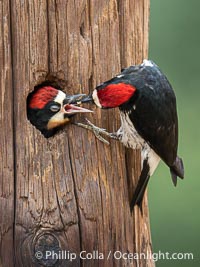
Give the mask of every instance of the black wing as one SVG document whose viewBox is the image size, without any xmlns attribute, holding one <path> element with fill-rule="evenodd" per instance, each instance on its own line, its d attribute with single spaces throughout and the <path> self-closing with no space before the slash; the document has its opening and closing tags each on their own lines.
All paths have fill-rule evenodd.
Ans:
<svg viewBox="0 0 200 267">
<path fill-rule="evenodd" d="M 173 166 L 177 156 L 178 134 L 178 123 L 176 107 L 176 99 L 172 88 L 166 77 L 161 72 L 155 64 L 153 66 L 143 67 L 136 71 L 125 74 L 130 83 L 136 87 L 137 92 L 130 101 L 121 106 L 120 109 L 130 111 L 129 116 L 136 129 L 144 139 L 163 160 L 169 167 Z"/>
</svg>

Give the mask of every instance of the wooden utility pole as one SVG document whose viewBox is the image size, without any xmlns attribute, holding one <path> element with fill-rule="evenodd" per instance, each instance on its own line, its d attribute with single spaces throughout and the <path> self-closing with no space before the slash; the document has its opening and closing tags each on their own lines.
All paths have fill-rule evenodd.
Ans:
<svg viewBox="0 0 200 267">
<path fill-rule="evenodd" d="M 151 254 L 151 244 L 147 201 L 146 195 L 142 215 L 137 207 L 131 215 L 129 207 L 130 197 L 137 182 L 136 178 L 140 171 L 140 151 L 126 151 L 122 145 L 114 141 L 108 147 L 96 139 L 92 133 L 72 125 L 67 126 L 53 138 L 45 139 L 28 121 L 26 115 L 26 98 L 36 85 L 44 81 L 49 77 L 53 80 L 61 82 L 66 93 L 87 93 L 97 85 L 118 73 L 122 67 L 142 62 L 143 58 L 147 58 L 148 40 L 149 0 L 2 0 L 0 4 L 0 62 L 1 72 L 0 127 L 1 131 L 0 150 L 0 263 L 1 267 L 61 266 L 110 267 L 115 266 L 154 267 L 152 259 L 113 259 L 114 251 Z M 94 123 L 111 131 L 117 130 L 119 126 L 118 110 L 103 111 L 94 108 L 95 113 L 87 117 Z M 82 250 L 91 253 L 97 250 L 91 259 L 82 259 L 78 256 Z M 46 251 L 57 253 L 66 259 L 56 259 L 56 255 L 47 257 Z M 83 120 L 84 116 L 76 116 L 75 121 Z M 64 254 L 59 254 L 62 249 Z M 120 257 L 119 253 L 114 257 Z"/>
</svg>

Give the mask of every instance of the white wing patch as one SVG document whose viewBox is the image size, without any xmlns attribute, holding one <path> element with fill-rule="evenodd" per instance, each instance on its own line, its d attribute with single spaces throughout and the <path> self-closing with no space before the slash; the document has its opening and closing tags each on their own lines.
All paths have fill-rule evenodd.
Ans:
<svg viewBox="0 0 200 267">
<path fill-rule="evenodd" d="M 125 76 L 122 74 L 120 74 L 115 77 L 120 78 L 121 78 Z"/>
<path fill-rule="evenodd" d="M 140 65 L 144 66 L 148 66 L 153 67 L 154 66 L 150 60 L 144 59 L 142 64 Z"/>
</svg>

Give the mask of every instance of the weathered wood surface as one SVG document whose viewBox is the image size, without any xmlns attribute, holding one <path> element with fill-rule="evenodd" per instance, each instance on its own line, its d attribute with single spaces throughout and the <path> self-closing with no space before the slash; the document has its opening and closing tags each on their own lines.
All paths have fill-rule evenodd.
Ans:
<svg viewBox="0 0 200 267">
<path fill-rule="evenodd" d="M 13 228 L 14 216 L 14 162 L 13 139 L 13 98 L 12 83 L 11 52 L 10 16 L 9 1 L 4 2 L 0 1 L 0 127 L 1 131 L 0 136 L 0 266 L 13 266 L 14 254 L 12 244 L 13 246 L 13 236 L 14 232 Z"/>
<path fill-rule="evenodd" d="M 0 1 L 1 27 L 0 53 L 1 65 L 1 127 L 3 131 L 0 142 L 2 166 L 0 188 L 0 213 L 1 263 L 3 267 L 16 266 L 106 266 L 138 266 L 142 267 L 155 266 L 152 260 L 133 260 L 135 261 L 107 259 L 108 252 L 118 250 L 122 252 L 151 252 L 151 246 L 147 201 L 145 198 L 143 217 L 137 207 L 131 216 L 128 202 L 136 182 L 136 177 L 140 170 L 140 153 L 136 151 L 125 151 L 122 145 L 112 140 L 109 147 L 96 140 L 93 134 L 70 124 L 54 137 L 47 140 L 26 120 L 26 97 L 35 85 L 45 80 L 47 75 L 53 75 L 63 81 L 65 91 L 69 93 L 87 92 L 98 84 L 118 73 L 122 67 L 141 62 L 143 58 L 147 58 L 148 37 L 149 0 L 30 0 Z M 48 249 L 57 252 L 61 249 L 79 254 L 83 250 L 90 252 L 94 250 L 104 253 L 105 260 L 82 260 L 78 258 L 73 261 L 50 259 L 36 259 L 34 254 L 39 250 L 43 252 Z M 95 108 L 95 114 L 87 117 L 93 122 L 113 132 L 119 125 L 118 111 L 101 111 Z M 83 120 L 84 116 L 76 116 L 75 121 Z"/>
</svg>

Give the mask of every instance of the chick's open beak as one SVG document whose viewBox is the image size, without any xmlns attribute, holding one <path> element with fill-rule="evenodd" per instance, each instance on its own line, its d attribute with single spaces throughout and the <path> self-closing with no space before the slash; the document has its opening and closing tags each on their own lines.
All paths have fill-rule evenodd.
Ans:
<svg viewBox="0 0 200 267">
<path fill-rule="evenodd" d="M 68 104 L 64 105 L 64 114 L 70 114 L 85 113 L 89 113 L 94 111 L 87 109 L 86 109 L 73 104 Z"/>
<path fill-rule="evenodd" d="M 63 103 L 64 103 L 64 113 L 67 114 L 72 115 L 70 114 L 85 113 L 94 112 L 91 110 L 87 109 L 77 106 L 79 105 L 83 102 L 81 100 L 87 96 L 84 94 L 76 94 L 78 95 L 74 95 L 68 96 L 66 97 Z"/>
</svg>

